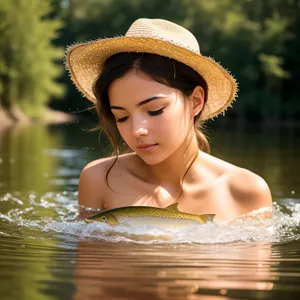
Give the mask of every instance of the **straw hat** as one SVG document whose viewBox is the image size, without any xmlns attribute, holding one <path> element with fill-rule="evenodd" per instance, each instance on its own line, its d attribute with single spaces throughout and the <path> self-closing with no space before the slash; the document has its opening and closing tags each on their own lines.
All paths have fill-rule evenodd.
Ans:
<svg viewBox="0 0 300 300">
<path fill-rule="evenodd" d="M 96 99 L 92 91 L 93 84 L 95 80 L 101 72 L 104 62 L 112 55 L 123 52 L 142 52 L 155 54 L 171 58 L 187 65 L 199 73 L 207 83 L 208 89 L 207 101 L 202 111 L 201 116 L 202 120 L 213 118 L 225 110 L 235 98 L 237 91 L 237 85 L 233 77 L 219 64 L 209 57 L 201 56 L 199 45 L 193 34 L 184 28 L 176 24 L 166 20 L 160 19 L 148 19 L 142 18 L 135 21 L 124 36 L 96 40 L 71 46 L 67 50 L 65 63 L 72 80 L 78 89 L 86 98 L 95 103 Z"/>
</svg>

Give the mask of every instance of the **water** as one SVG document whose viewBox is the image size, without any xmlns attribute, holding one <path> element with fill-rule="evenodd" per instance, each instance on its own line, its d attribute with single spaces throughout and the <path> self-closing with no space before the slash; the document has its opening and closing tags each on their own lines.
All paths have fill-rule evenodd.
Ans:
<svg viewBox="0 0 300 300">
<path fill-rule="evenodd" d="M 246 128 L 215 128 L 211 133 L 213 154 L 238 165 L 246 167 L 264 177 L 270 186 L 274 201 L 274 217 L 267 221 L 258 218 L 235 222 L 229 225 L 208 224 L 173 232 L 153 227 L 134 228 L 123 226 L 112 229 L 104 224 L 88 224 L 77 220 L 77 187 L 79 171 L 89 161 L 103 155 L 107 151 L 104 137 L 98 138 L 97 133 L 88 133 L 86 125 L 74 124 L 48 127 L 39 124 L 0 133 L 0 291 L 1 299 L 214 299 L 297 299 L 300 294 L 300 199 L 299 192 L 300 172 L 297 166 L 300 149 L 299 129 L 281 128 L 259 128 L 250 126 Z M 261 212 L 255 211 L 248 216 L 257 216 Z"/>
</svg>

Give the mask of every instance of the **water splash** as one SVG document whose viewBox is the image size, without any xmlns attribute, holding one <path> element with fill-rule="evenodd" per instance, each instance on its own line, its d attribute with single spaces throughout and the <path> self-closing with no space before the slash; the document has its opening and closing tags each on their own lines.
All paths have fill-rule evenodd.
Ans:
<svg viewBox="0 0 300 300">
<path fill-rule="evenodd" d="M 112 242 L 131 242 L 149 244 L 165 243 L 178 244 L 184 243 L 195 244 L 217 244 L 221 243 L 263 241 L 278 243 L 300 239 L 300 204 L 298 199 L 283 199 L 274 203 L 273 212 L 273 218 L 266 220 L 259 216 L 271 210 L 267 208 L 256 210 L 229 224 L 208 223 L 203 225 L 191 226 L 181 230 L 174 231 L 148 225 L 136 227 L 128 225 L 121 225 L 113 227 L 103 223 L 95 223 L 87 224 L 76 219 L 78 215 L 77 192 L 49 192 L 43 195 L 32 193 L 25 195 L 18 193 L 6 194 L 0 198 L 1 211 L 0 220 L 5 230 L 0 226 L 0 236 L 9 236 L 25 235 L 29 238 L 39 238 L 43 232 L 53 238 L 60 236 L 66 241 L 83 240 L 102 240 Z"/>
</svg>

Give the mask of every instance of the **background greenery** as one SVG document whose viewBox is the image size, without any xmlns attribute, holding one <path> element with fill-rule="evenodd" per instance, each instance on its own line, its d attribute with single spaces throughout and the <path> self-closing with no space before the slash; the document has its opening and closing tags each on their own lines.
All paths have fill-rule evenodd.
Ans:
<svg viewBox="0 0 300 300">
<path fill-rule="evenodd" d="M 297 120 L 300 115 L 298 84 L 300 77 L 300 0 L 212 0 L 208 1 L 202 0 L 83 0 L 0 0 L 0 98 L 2 107 L 8 109 L 17 106 L 31 116 L 38 117 L 46 105 L 66 111 L 81 111 L 89 105 L 75 89 L 63 68 L 63 53 L 67 45 L 92 39 L 124 34 L 132 22 L 139 17 L 164 18 L 182 25 L 193 32 L 200 44 L 202 54 L 212 56 L 234 75 L 239 83 L 239 97 L 234 106 L 227 114 L 231 118 L 269 122 L 289 122 Z"/>
</svg>

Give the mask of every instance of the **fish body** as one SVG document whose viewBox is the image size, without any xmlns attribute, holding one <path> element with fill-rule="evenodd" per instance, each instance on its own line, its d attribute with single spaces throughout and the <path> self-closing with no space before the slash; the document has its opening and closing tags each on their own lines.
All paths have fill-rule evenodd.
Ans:
<svg viewBox="0 0 300 300">
<path fill-rule="evenodd" d="M 177 209 L 178 203 L 175 203 L 165 208 L 161 208 L 145 206 L 134 206 L 122 207 L 103 211 L 92 216 L 84 220 L 88 223 L 97 222 L 103 222 L 112 225 L 118 225 L 128 223 L 131 225 L 136 226 L 150 225 L 170 229 L 179 229 L 187 227 L 187 226 L 203 224 L 213 220 L 214 215 L 210 214 L 202 215 L 198 215 L 182 212 Z"/>
</svg>

